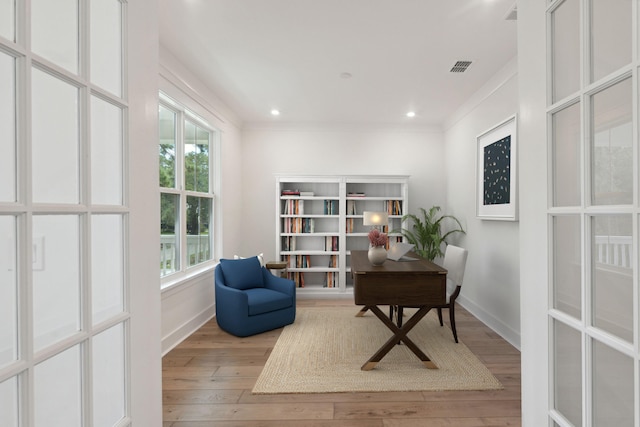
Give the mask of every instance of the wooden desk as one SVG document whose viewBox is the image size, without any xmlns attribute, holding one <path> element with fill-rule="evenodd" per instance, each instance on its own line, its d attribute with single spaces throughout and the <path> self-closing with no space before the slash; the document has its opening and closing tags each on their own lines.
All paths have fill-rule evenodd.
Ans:
<svg viewBox="0 0 640 427">
<path fill-rule="evenodd" d="M 427 368 L 437 369 L 436 365 L 409 338 L 407 334 L 429 311 L 433 306 L 445 304 L 446 298 L 446 278 L 447 270 L 427 260 L 418 257 L 414 254 L 408 255 L 419 259 L 415 261 L 397 261 L 387 260 L 382 266 L 372 266 L 367 257 L 367 251 L 351 251 L 351 272 L 354 279 L 354 304 L 364 306 L 358 315 L 362 315 L 366 310 L 371 310 L 394 334 L 360 369 L 365 370 L 370 370 L 397 344 L 401 341 L 424 363 Z M 418 307 L 418 311 L 401 327 L 396 326 L 380 309 L 378 305 L 405 306 Z"/>
</svg>

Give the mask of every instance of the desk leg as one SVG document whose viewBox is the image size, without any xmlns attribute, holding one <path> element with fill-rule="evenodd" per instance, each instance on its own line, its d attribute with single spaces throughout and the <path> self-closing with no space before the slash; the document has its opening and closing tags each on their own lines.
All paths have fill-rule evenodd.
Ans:
<svg viewBox="0 0 640 427">
<path fill-rule="evenodd" d="M 373 369 L 380 360 L 397 344 L 401 341 L 405 343 L 410 350 L 420 359 L 427 368 L 432 369 L 437 369 L 437 365 L 430 360 L 406 334 L 429 312 L 430 307 L 422 307 L 404 324 L 402 328 L 398 328 L 377 306 L 370 306 L 369 308 L 394 334 L 360 369 L 367 371 Z"/>
<path fill-rule="evenodd" d="M 355 317 L 363 317 L 364 315 L 370 308 L 369 306 L 364 306 L 356 315 Z"/>
</svg>

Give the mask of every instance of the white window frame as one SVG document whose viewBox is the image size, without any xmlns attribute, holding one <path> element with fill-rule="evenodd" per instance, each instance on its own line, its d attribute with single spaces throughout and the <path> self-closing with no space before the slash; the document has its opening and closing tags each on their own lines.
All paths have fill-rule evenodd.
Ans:
<svg viewBox="0 0 640 427">
<path fill-rule="evenodd" d="M 220 136 L 221 132 L 196 113 L 160 91 L 159 96 L 159 105 L 176 113 L 176 137 L 175 188 L 158 187 L 161 194 L 173 194 L 179 196 L 179 243 L 179 268 L 173 272 L 161 277 L 161 289 L 165 290 L 213 269 L 216 263 L 218 225 L 217 216 L 219 211 L 216 206 L 219 183 L 219 157 Z M 208 193 L 186 190 L 184 180 L 184 129 L 186 121 L 190 121 L 210 133 L 209 160 L 209 189 Z M 187 265 L 187 225 L 185 220 L 187 212 L 186 199 L 189 196 L 209 198 L 211 201 L 209 233 L 211 255 L 210 259 L 192 266 Z"/>
</svg>

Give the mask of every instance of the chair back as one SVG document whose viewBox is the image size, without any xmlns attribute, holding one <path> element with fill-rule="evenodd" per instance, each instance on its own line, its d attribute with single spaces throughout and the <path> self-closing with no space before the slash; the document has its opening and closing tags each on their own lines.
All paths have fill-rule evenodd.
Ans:
<svg viewBox="0 0 640 427">
<path fill-rule="evenodd" d="M 447 279 L 451 281 L 454 286 L 461 286 L 463 281 L 465 267 L 468 253 L 466 249 L 451 245 L 447 245 L 444 257 L 443 267 L 448 270 Z"/>
</svg>

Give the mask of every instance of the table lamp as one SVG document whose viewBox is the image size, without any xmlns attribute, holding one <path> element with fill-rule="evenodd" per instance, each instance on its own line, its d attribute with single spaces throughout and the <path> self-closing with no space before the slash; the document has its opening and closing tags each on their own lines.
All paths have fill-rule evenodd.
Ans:
<svg viewBox="0 0 640 427">
<path fill-rule="evenodd" d="M 375 227 L 380 226 L 380 231 L 384 231 L 384 227 L 388 226 L 388 213 L 384 212 L 364 211 L 363 214 L 363 226 L 370 226 Z"/>
<path fill-rule="evenodd" d="M 385 247 L 388 240 L 386 234 L 380 233 L 376 227 L 380 227 L 382 232 L 388 225 L 388 214 L 385 212 L 377 212 L 365 211 L 363 214 L 363 226 L 372 226 L 372 231 L 369 232 L 369 239 L 371 244 L 368 253 L 368 260 L 374 265 L 382 265 L 388 256 Z"/>
</svg>

